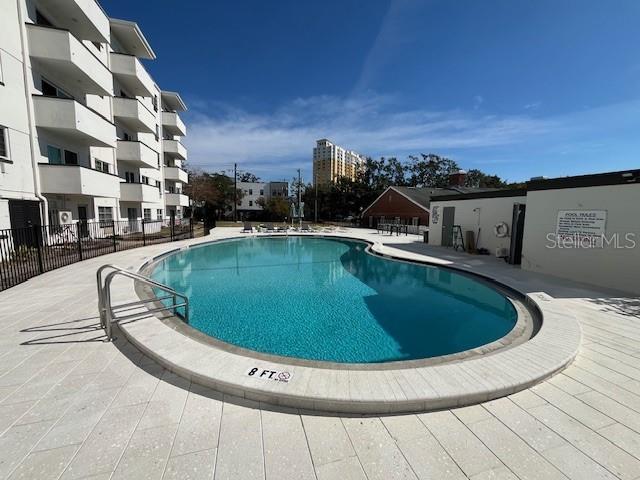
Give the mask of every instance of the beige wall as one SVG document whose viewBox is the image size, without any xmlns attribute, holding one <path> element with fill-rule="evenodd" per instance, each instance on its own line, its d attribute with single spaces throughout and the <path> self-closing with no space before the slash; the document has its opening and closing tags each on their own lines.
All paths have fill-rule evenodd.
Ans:
<svg viewBox="0 0 640 480">
<path fill-rule="evenodd" d="M 544 273 L 614 289 L 640 294 L 640 184 L 604 186 L 534 191 L 528 191 L 524 233 L 522 268 L 528 270 Z M 632 246 L 630 241 L 624 241 L 627 233 L 635 242 L 635 248 L 617 248 L 613 245 L 590 249 L 578 248 L 547 248 L 552 245 L 547 238 L 547 234 L 555 234 L 558 210 L 607 210 L 607 216 L 605 228 L 607 237 L 618 233 L 621 245 Z"/>
<path fill-rule="evenodd" d="M 509 235 L 511 231 L 511 225 L 514 203 L 527 203 L 527 196 L 510 197 L 442 201 L 432 200 L 430 204 L 431 216 L 429 231 L 429 245 L 441 245 L 442 235 L 442 215 L 444 207 L 455 207 L 454 225 L 461 225 L 463 233 L 468 230 L 473 231 L 476 239 L 477 248 L 487 248 L 491 255 L 495 255 L 496 248 L 510 248 L 510 235 L 499 239 L 494 232 L 494 226 L 500 222 L 505 222 L 509 227 Z M 434 207 L 439 209 L 437 223 L 434 223 Z M 479 228 L 481 233 L 478 238 Z"/>
</svg>

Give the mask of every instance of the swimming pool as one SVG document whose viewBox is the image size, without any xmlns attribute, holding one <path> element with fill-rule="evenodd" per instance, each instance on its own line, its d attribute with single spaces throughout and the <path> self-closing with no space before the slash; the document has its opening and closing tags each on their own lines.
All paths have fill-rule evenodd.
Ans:
<svg viewBox="0 0 640 480">
<path fill-rule="evenodd" d="M 498 340 L 508 334 L 516 325 L 518 314 L 514 305 L 504 294 L 483 281 L 445 268 L 392 260 L 368 253 L 364 242 L 339 238 L 290 236 L 286 237 L 250 237 L 200 245 L 166 256 L 152 266 L 151 277 L 187 295 L 190 300 L 190 326 L 222 342 L 263 353 L 309 360 L 346 363 L 376 363 L 431 358 L 471 350 Z"/>
</svg>

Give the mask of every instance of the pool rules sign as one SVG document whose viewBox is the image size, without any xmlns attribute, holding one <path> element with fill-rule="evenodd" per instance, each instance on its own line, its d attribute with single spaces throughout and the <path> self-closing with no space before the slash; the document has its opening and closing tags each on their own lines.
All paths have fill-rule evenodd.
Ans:
<svg viewBox="0 0 640 480">
<path fill-rule="evenodd" d="M 559 241 L 577 244 L 583 244 L 587 242 L 594 246 L 602 246 L 602 242 L 605 232 L 607 212 L 603 210 L 559 210 L 557 218 L 556 234 Z"/>
</svg>

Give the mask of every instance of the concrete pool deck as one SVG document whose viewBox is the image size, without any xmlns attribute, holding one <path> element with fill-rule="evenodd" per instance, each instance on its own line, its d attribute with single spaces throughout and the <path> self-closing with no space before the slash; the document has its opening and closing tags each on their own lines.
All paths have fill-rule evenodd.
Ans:
<svg viewBox="0 0 640 480">
<path fill-rule="evenodd" d="M 108 262 L 135 269 L 147 258 L 167 249 L 167 245 L 152 246 L 99 257 L 47 273 L 0 294 L 0 478 L 138 478 L 277 479 L 510 478 L 607 478 L 640 479 L 640 299 L 523 271 L 487 257 L 470 256 L 420 244 L 418 237 L 383 237 L 367 230 L 348 233 L 382 240 L 388 254 L 397 249 L 478 270 L 483 268 L 504 276 L 524 291 L 547 292 L 556 306 L 570 312 L 579 320 L 583 334 L 581 348 L 574 362 L 554 377 L 518 393 L 469 407 L 418 414 L 388 416 L 320 415 L 304 410 L 278 408 L 216 392 L 170 373 L 138 350 L 120 334 L 114 343 L 106 343 L 98 321 L 94 277 L 97 267 Z M 226 234 L 221 228 L 213 236 Z"/>
<path fill-rule="evenodd" d="M 307 361 L 302 362 L 280 356 L 260 354 L 214 340 L 187 326 L 177 318 L 161 320 L 151 315 L 144 315 L 146 307 L 140 309 L 141 318 L 121 324 L 121 330 L 130 342 L 164 367 L 193 382 L 220 392 L 273 405 L 334 413 L 356 413 L 381 414 L 424 411 L 463 406 L 493 399 L 522 390 L 560 371 L 573 360 L 579 348 L 581 336 L 580 326 L 572 314 L 556 306 L 545 293 L 533 292 L 526 296 L 526 302 L 541 312 L 544 319 L 536 336 L 519 344 L 511 343 L 525 332 L 526 307 L 520 303 L 514 304 L 519 311 L 519 321 L 510 334 L 491 344 L 465 352 L 435 359 L 360 365 Z M 138 298 L 130 280 L 125 279 L 117 284 L 118 292 L 114 305 L 135 302 Z M 375 243 L 371 247 L 374 252 L 405 258 L 416 255 Z M 236 231 L 218 231 L 218 241 L 238 237 Z M 344 238 L 348 234 L 337 232 L 325 236 Z M 495 273 L 485 274 L 480 266 L 476 271 L 495 280 Z"/>
</svg>

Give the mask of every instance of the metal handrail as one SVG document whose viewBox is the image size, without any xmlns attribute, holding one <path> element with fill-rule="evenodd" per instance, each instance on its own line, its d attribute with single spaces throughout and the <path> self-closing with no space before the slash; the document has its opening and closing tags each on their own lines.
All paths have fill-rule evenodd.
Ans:
<svg viewBox="0 0 640 480">
<path fill-rule="evenodd" d="M 98 269 L 96 274 L 98 294 L 98 306 L 101 325 L 105 330 L 108 341 L 112 341 L 111 327 L 113 322 L 124 318 L 118 318 L 114 316 L 113 309 L 111 305 L 111 294 L 110 287 L 114 277 L 118 275 L 121 275 L 159 289 L 169 294 L 167 297 L 142 300 L 138 302 L 132 302 L 118 306 L 121 307 L 141 306 L 153 300 L 161 300 L 172 298 L 172 305 L 146 310 L 150 312 L 173 309 L 175 314 L 178 314 L 177 309 L 184 306 L 184 319 L 188 324 L 189 318 L 189 301 L 187 296 L 169 287 L 140 274 L 134 273 L 117 266 L 111 264 L 107 264 L 102 266 Z M 103 285 L 102 278 L 102 272 L 107 269 L 114 270 L 108 274 Z M 178 304 L 176 301 L 176 297 L 182 298 L 183 302 Z"/>
</svg>

